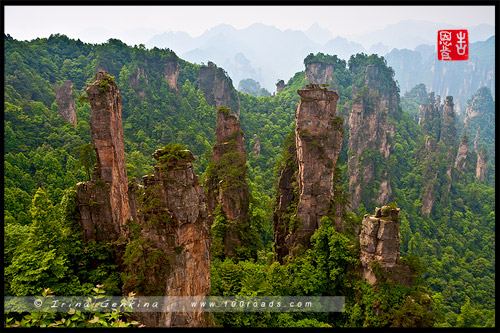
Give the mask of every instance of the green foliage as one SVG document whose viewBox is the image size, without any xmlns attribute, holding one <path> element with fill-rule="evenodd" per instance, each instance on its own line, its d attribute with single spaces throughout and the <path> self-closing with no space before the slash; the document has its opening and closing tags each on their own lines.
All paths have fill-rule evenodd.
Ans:
<svg viewBox="0 0 500 333">
<path fill-rule="evenodd" d="M 10 313 L 5 316 L 4 326 L 17 328 L 22 327 L 34 327 L 47 328 L 51 327 L 68 328 L 84 327 L 85 328 L 110 327 L 130 327 L 135 326 L 142 327 L 145 326 L 136 321 L 131 321 L 127 320 L 130 314 L 126 312 L 115 310 L 112 312 L 103 312 L 95 313 L 92 311 L 83 313 L 77 310 L 71 309 L 67 313 L 55 312 L 44 312 L 18 313 L 16 314 Z M 97 285 L 92 290 L 95 294 L 94 298 L 95 302 L 90 305 L 93 309 L 98 306 L 97 303 L 101 301 L 106 291 L 101 288 L 105 285 Z M 43 290 L 41 296 L 45 298 L 54 296 L 53 291 L 48 288 Z M 132 302 L 133 294 L 129 294 L 129 297 L 123 298 L 122 303 Z"/>
<path fill-rule="evenodd" d="M 349 243 L 326 227 L 319 233 L 314 247 L 285 266 L 269 260 L 272 238 L 273 200 L 276 196 L 275 180 L 284 167 L 297 168 L 290 149 L 294 141 L 294 115 L 299 97 L 295 90 L 305 88 L 305 72 L 297 72 L 278 95 L 258 97 L 239 92 L 241 128 L 246 134 L 245 149 L 249 153 L 255 145 L 254 134 L 260 139 L 260 154 L 248 153 L 246 165 L 230 154 L 220 167 L 210 166 L 217 112 L 198 85 L 200 66 L 186 62 L 167 49 L 131 47 L 114 38 L 103 44 L 86 44 L 59 34 L 22 43 L 7 35 L 4 39 L 4 169 L 5 295 L 36 295 L 49 286 L 59 294 L 86 294 L 94 285 L 105 282 L 109 294 L 121 294 L 122 283 L 110 244 L 91 242 L 83 243 L 77 220 L 74 184 L 89 178 L 93 162 L 84 163 L 76 150 L 84 146 L 88 156 L 92 154 L 89 123 L 91 107 L 84 97 L 76 99 L 77 127 L 67 123 L 57 114 L 53 86 L 70 79 L 78 96 L 84 96 L 86 84 L 93 82 L 95 69 L 103 68 L 114 77 L 122 95 L 123 132 L 128 175 L 137 179 L 152 172 L 155 161 L 150 154 L 156 148 L 175 141 L 190 149 L 195 156 L 194 166 L 196 173 L 226 177 L 230 180 L 223 186 L 240 186 L 245 172 L 250 191 L 250 220 L 236 231 L 254 240 L 260 237 L 264 244 L 250 241 L 250 245 L 236 250 L 244 259 L 250 250 L 256 253 L 254 261 L 236 261 L 224 268 L 224 275 L 218 272 L 221 263 L 216 257 L 212 266 L 214 292 L 284 295 L 293 294 L 317 294 L 341 288 L 338 281 L 344 279 L 352 284 L 343 289 L 348 301 L 343 319 L 325 314 L 223 314 L 217 320 L 227 326 L 381 326 L 391 322 L 403 326 L 426 321 L 427 300 L 414 290 L 404 290 L 394 286 L 378 290 L 348 275 L 354 264 L 343 265 L 356 257 L 359 246 L 350 236 L 359 227 L 363 214 L 373 211 L 381 174 L 386 172 L 401 211 L 401 259 L 422 275 L 432 299 L 431 308 L 437 307 L 443 315 L 437 326 L 494 326 L 495 282 L 494 100 L 487 88 L 480 88 L 468 105 L 480 113 L 468 121 L 469 146 L 480 127 L 479 146 L 484 145 L 489 156 L 485 182 L 475 180 L 476 155 L 470 146 L 465 169 L 459 173 L 452 167 L 451 177 L 446 174 L 451 163 L 447 158 L 448 147 L 438 144 L 440 153 L 426 153 L 423 128 L 416 124 L 417 106 L 431 102 L 433 96 L 426 96 L 425 86 L 419 84 L 401 99 L 401 110 L 386 110 L 396 133 L 388 139 L 392 149 L 387 160 L 379 152 L 369 150 L 359 157 L 374 164 L 373 170 L 360 170 L 374 173 L 374 182 L 362 185 L 362 203 L 357 212 L 345 212 L 346 233 Z M 334 65 L 333 79 L 326 83 L 339 93 L 338 115 L 347 119 L 354 99 L 363 100 L 369 112 L 380 99 L 397 89 L 392 70 L 380 56 L 357 54 L 346 63 L 333 55 L 308 55 L 304 63 L 316 62 Z M 129 250 L 129 259 L 138 258 L 159 267 L 164 261 L 148 244 L 137 242 Z M 163 75 L 166 61 L 177 61 L 179 67 L 178 88 L 170 87 Z M 346 151 L 350 134 L 346 131 L 335 175 L 347 174 L 347 161 L 354 153 Z M 424 189 L 431 180 L 433 184 L 434 207 L 429 217 L 421 214 Z M 148 271 L 129 272 L 128 285 L 147 284 Z M 293 229 L 298 187 L 294 182 L 295 197 L 284 217 Z M 387 316 L 376 316 L 373 307 L 376 303 L 385 307 Z M 226 224 L 220 215 L 214 231 L 219 234 Z M 418 256 L 427 270 L 422 271 L 409 255 Z M 373 65 L 379 73 L 376 80 L 365 69 Z M 348 188 L 350 177 L 344 177 L 337 188 Z M 159 199 L 142 208 L 154 212 Z M 441 124 L 430 123 L 431 134 Z M 168 216 L 158 215 L 158 221 L 168 222 Z M 337 257 L 331 254 L 331 248 L 343 252 Z M 141 233 L 132 227 L 133 239 Z M 339 119 L 334 120 L 346 130 Z"/>
<path fill-rule="evenodd" d="M 145 238 L 141 238 L 134 239 L 127 243 L 123 257 L 123 262 L 126 268 L 122 276 L 124 283 L 123 288 L 124 292 L 130 292 L 135 291 L 148 296 L 161 296 L 165 295 L 165 284 L 160 284 L 156 281 L 160 281 L 167 275 L 171 268 L 174 252 L 166 255 L 161 249 L 157 249 L 151 241 Z"/>
<path fill-rule="evenodd" d="M 78 152 L 79 156 L 76 166 L 79 167 L 83 167 L 86 172 L 89 182 L 91 179 L 90 172 L 97 160 L 95 151 L 93 146 L 92 143 L 89 143 L 81 145 L 73 149 Z"/>
</svg>

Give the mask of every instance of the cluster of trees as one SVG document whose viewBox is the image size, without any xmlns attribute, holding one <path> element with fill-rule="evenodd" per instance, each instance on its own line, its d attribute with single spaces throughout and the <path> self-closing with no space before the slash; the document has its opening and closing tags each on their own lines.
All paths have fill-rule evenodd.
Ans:
<svg viewBox="0 0 500 333">
<path fill-rule="evenodd" d="M 17 41 L 7 35 L 5 41 L 4 165 L 5 295 L 39 295 L 48 286 L 57 294 L 83 295 L 91 292 L 95 285 L 104 283 L 107 294 L 121 294 L 124 279 L 116 271 L 113 254 L 105 244 L 81 242 L 76 220 L 75 183 L 88 180 L 93 160 L 89 125 L 90 107 L 84 97 L 87 83 L 93 82 L 95 69 L 104 69 L 114 76 L 122 95 L 122 113 L 128 176 L 139 179 L 152 171 L 155 161 L 150 154 L 171 142 L 182 144 L 196 155 L 195 171 L 203 175 L 209 163 L 215 136 L 216 110 L 198 87 L 199 65 L 186 62 L 167 49 L 147 49 L 142 45 L 131 47 L 114 38 L 103 44 L 87 44 L 58 35 L 26 42 Z M 295 90 L 306 87 L 304 71 L 293 76 L 282 91 L 274 97 L 239 93 L 241 126 L 246 136 L 247 176 L 250 192 L 250 219 L 260 238 L 255 249 L 257 260 L 214 259 L 211 269 L 213 295 L 324 295 L 341 294 L 346 296 L 346 312 L 333 314 L 217 314 L 217 323 L 227 326 L 359 326 L 412 325 L 408 313 L 421 314 L 420 323 L 435 323 L 442 326 L 486 326 L 494 324 L 494 223 L 495 219 L 494 188 L 490 181 L 480 182 L 474 178 L 473 155 L 461 175 L 453 171 L 454 182 L 446 199 L 435 197 L 435 208 L 429 216 L 421 214 L 423 187 L 427 182 L 424 165 L 415 156 L 426 140 L 415 118 L 426 88 L 419 86 L 401 98 L 402 111 L 388 116 L 395 125 L 394 149 L 389 159 L 379 161 L 387 164 L 395 197 L 402 209 L 401 228 L 401 254 L 418 256 L 428 268 L 420 282 L 411 288 L 388 284 L 378 289 L 365 284 L 352 268 L 358 265 L 355 239 L 339 234 L 327 222 L 314 236 L 313 247 L 284 265 L 273 261 L 273 238 L 272 221 L 277 173 L 285 139 L 294 129 L 294 115 L 299 97 Z M 346 119 L 354 98 L 364 84 L 364 68 L 372 64 L 382 73 L 381 88 L 391 88 L 392 71 L 381 57 L 359 54 L 346 61 L 325 55 L 309 55 L 306 62 L 323 61 L 335 63 L 334 77 L 329 87 L 339 92 L 338 114 Z M 64 79 L 73 81 L 78 125 L 74 126 L 60 118 L 55 100 L 54 84 L 60 84 Z M 348 125 L 344 120 L 344 141 L 337 167 L 344 188 L 348 188 L 347 161 Z M 164 79 L 164 63 L 174 60 L 180 66 L 176 90 Z M 372 212 L 372 205 L 367 198 L 357 211 L 348 215 L 352 223 L 359 225 L 363 214 Z M 426 301 L 418 299 L 423 292 L 431 296 L 432 318 L 428 317 Z M 373 308 L 375 304 L 382 309 L 392 309 L 389 316 L 374 315 Z M 434 161 L 436 170 L 446 170 L 446 158 Z M 257 137 L 260 143 L 260 152 L 253 152 Z M 417 300 L 415 309 L 408 299 Z M 446 172 L 438 172 L 439 177 L 446 177 Z"/>
</svg>

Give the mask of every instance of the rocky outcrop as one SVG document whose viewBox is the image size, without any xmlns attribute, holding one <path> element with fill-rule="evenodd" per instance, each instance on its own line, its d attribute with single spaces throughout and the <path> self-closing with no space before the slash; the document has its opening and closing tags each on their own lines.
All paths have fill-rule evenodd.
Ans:
<svg viewBox="0 0 500 333">
<path fill-rule="evenodd" d="M 149 84 L 149 79 L 147 74 L 144 69 L 145 68 L 139 67 L 138 66 L 136 76 L 131 76 L 129 80 L 130 87 L 136 91 L 139 96 L 141 101 L 143 101 L 146 95 L 145 90 L 141 88 L 139 84 L 141 79 L 143 79 L 146 84 Z"/>
<path fill-rule="evenodd" d="M 253 137 L 254 143 L 254 145 L 252 149 L 252 153 L 257 157 L 259 157 L 260 156 L 261 148 L 259 136 L 256 134 L 255 133 Z"/>
<path fill-rule="evenodd" d="M 326 84 L 331 81 L 332 81 L 335 68 L 333 64 L 329 63 L 317 62 L 306 63 L 305 76 L 306 82 L 311 83 Z"/>
<path fill-rule="evenodd" d="M 276 94 L 277 94 L 284 89 L 285 85 L 284 80 L 280 79 L 276 84 Z"/>
<path fill-rule="evenodd" d="M 56 102 L 58 106 L 58 112 L 61 117 L 68 122 L 73 125 L 77 126 L 77 120 L 75 102 L 73 92 L 73 83 L 69 80 L 64 80 L 60 86 L 56 82 L 54 85 L 54 89 L 56 96 Z"/>
<path fill-rule="evenodd" d="M 204 92 L 207 103 L 218 108 L 222 106 L 230 108 L 237 116 L 240 113 L 239 98 L 237 91 L 234 87 L 231 79 L 223 69 L 218 67 L 213 62 L 208 62 L 207 66 L 201 66 L 199 71 L 198 84 L 198 88 Z"/>
<path fill-rule="evenodd" d="M 97 165 L 94 171 L 92 181 L 77 184 L 77 198 L 80 210 L 82 224 L 84 232 L 84 239 L 114 240 L 121 236 L 123 226 L 127 219 L 131 218 L 128 195 L 128 183 L 125 158 L 121 112 L 121 95 L 115 82 L 106 72 L 98 72 L 95 77 L 95 81 L 87 87 L 88 98 L 91 106 L 91 113 L 90 126 L 92 139 L 97 156 Z"/>
<path fill-rule="evenodd" d="M 240 230 L 244 230 L 249 231 L 248 211 L 249 207 L 249 192 L 248 185 L 246 181 L 246 161 L 244 143 L 244 135 L 240 128 L 240 123 L 238 117 L 230 112 L 228 108 L 220 107 L 218 111 L 216 127 L 216 142 L 213 149 L 212 161 L 213 165 L 211 169 L 207 171 L 208 203 L 209 211 L 213 213 L 220 204 L 223 214 L 228 222 L 223 239 L 223 252 L 226 257 L 234 257 L 236 248 L 246 245 L 242 242 Z"/>
<path fill-rule="evenodd" d="M 400 237 L 399 232 L 399 217 L 400 209 L 387 206 L 380 208 L 376 207 L 375 215 L 366 214 L 363 219 L 361 232 L 360 234 L 361 264 L 363 272 L 363 278 L 372 285 L 377 284 L 378 278 L 374 271 L 374 264 L 386 269 L 395 267 L 399 258 Z"/>
<path fill-rule="evenodd" d="M 287 138 L 285 142 L 285 158 L 284 165 L 280 172 L 278 183 L 276 202 L 273 217 L 274 243 L 275 251 L 275 257 L 279 262 L 283 263 L 283 259 L 289 254 L 292 247 L 290 236 L 289 238 L 290 231 L 293 227 L 293 217 L 295 214 L 299 198 L 297 177 L 298 173 L 298 165 L 295 135 Z"/>
<path fill-rule="evenodd" d="M 487 150 L 484 146 L 480 146 L 477 153 L 476 177 L 476 178 L 482 182 L 485 178 L 485 173 L 488 160 Z"/>
<path fill-rule="evenodd" d="M 465 119 L 465 125 L 466 131 L 471 138 L 474 138 L 474 150 L 479 151 L 479 147 L 483 146 L 485 147 L 490 160 L 489 165 L 494 165 L 496 152 L 495 147 L 495 103 L 490 89 L 486 87 L 482 87 L 477 91 L 467 103 Z M 478 157 L 478 164 L 476 170 L 476 175 L 484 174 L 485 170 L 480 167 L 484 161 Z M 491 180 L 494 181 L 494 173 L 492 173 L 493 177 Z"/>
<path fill-rule="evenodd" d="M 365 86 L 358 91 L 353 102 L 349 118 L 348 166 L 349 174 L 349 191 L 351 195 L 351 208 L 356 210 L 364 199 L 366 205 L 368 200 L 378 203 L 387 202 L 393 193 L 388 174 L 388 167 L 386 163 L 374 163 L 375 160 L 387 160 L 393 149 L 392 139 L 395 134 L 394 124 L 389 122 L 388 115 L 398 113 L 398 96 L 396 84 L 392 79 L 385 86 L 381 86 L 380 80 L 376 78 L 386 72 L 386 68 L 382 69 L 370 65 L 366 67 L 365 78 Z M 380 183 L 377 187 L 377 196 L 373 197 L 369 188 L 375 181 Z"/>
<path fill-rule="evenodd" d="M 457 170 L 462 171 L 465 167 L 468 150 L 468 146 L 469 140 L 468 135 L 464 134 L 461 139 L 456 157 L 454 166 Z"/>
<path fill-rule="evenodd" d="M 179 91 L 177 84 L 178 77 L 179 75 L 179 71 L 180 67 L 178 62 L 177 59 L 168 59 L 165 64 L 164 76 L 166 80 L 170 87 L 171 88 L 177 91 Z"/>
<path fill-rule="evenodd" d="M 339 97 L 337 92 L 322 88 L 317 84 L 308 84 L 305 89 L 297 91 L 301 98 L 296 110 L 295 117 L 296 127 L 295 132 L 298 170 L 297 177 L 299 199 L 296 212 L 297 227 L 288 231 L 291 233 L 287 236 L 290 249 L 299 244 L 307 248 L 309 244 L 309 238 L 320 225 L 321 218 L 328 215 L 333 202 L 334 192 L 334 176 L 336 163 L 341 149 L 343 132 L 342 127 L 342 118 L 336 116 L 336 108 Z"/>
<path fill-rule="evenodd" d="M 135 236 L 127 235 L 140 246 L 147 247 L 148 253 L 136 258 L 132 256 L 132 264 L 128 266 L 129 279 L 125 283 L 124 292 L 135 290 L 141 295 L 153 296 L 152 294 L 175 296 L 206 296 L 210 290 L 210 239 L 209 228 L 211 221 L 208 213 L 203 190 L 193 169 L 194 155 L 189 151 L 180 149 L 173 145 L 169 145 L 156 151 L 153 155 L 159 162 L 154 168 L 154 175 L 143 176 L 143 183 L 138 200 L 140 204 L 138 223 L 140 230 L 140 234 Z M 202 312 L 163 312 L 151 316 L 151 313 L 137 313 L 137 318 L 147 326 L 159 327 L 191 327 L 206 326 L 212 323 L 211 317 Z M 144 263 L 140 260 L 145 257 L 149 258 Z M 153 267 L 140 267 L 148 264 Z M 152 270 L 144 274 L 145 269 Z M 146 278 L 141 280 L 141 275 Z"/>
<path fill-rule="evenodd" d="M 435 97 L 434 93 L 430 92 L 426 102 L 419 106 L 419 111 L 418 115 L 419 119 L 418 123 L 422 128 L 423 133 L 430 136 L 436 140 L 439 140 L 439 136 L 441 124 L 441 115 L 440 96 Z"/>
<path fill-rule="evenodd" d="M 439 139 L 442 142 L 448 147 L 454 147 L 456 144 L 456 116 L 454 110 L 453 96 L 447 96 L 443 105 L 442 110 L 441 125 Z"/>
</svg>

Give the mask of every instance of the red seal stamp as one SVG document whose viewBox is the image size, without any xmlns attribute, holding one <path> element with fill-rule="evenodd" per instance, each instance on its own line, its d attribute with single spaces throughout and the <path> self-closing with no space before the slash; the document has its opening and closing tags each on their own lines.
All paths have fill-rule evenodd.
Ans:
<svg viewBox="0 0 500 333">
<path fill-rule="evenodd" d="M 469 49 L 468 32 L 465 28 L 461 30 L 439 30 L 437 38 L 437 52 L 438 60 L 449 61 L 455 61 L 468 60 L 469 56 Z"/>
</svg>

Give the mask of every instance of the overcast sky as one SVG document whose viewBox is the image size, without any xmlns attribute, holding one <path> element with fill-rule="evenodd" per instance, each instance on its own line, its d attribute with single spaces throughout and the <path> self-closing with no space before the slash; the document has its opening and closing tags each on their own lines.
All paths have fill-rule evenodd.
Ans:
<svg viewBox="0 0 500 333">
<path fill-rule="evenodd" d="M 483 23 L 494 25 L 494 7 L 476 6 L 399 6 L 320 6 L 163 6 L 5 6 L 5 32 L 18 40 L 29 40 L 39 37 L 44 38 L 56 33 L 64 34 L 71 38 L 79 38 L 84 42 L 101 43 L 112 37 L 120 39 L 128 44 L 144 44 L 156 34 L 171 31 L 184 31 L 195 37 L 202 34 L 205 30 L 222 23 L 229 24 L 239 29 L 258 23 L 275 26 L 280 29 L 305 30 L 316 22 L 336 36 L 351 37 L 371 31 L 382 29 L 391 24 L 408 19 L 429 21 L 458 26 L 475 26 Z"/>
</svg>

